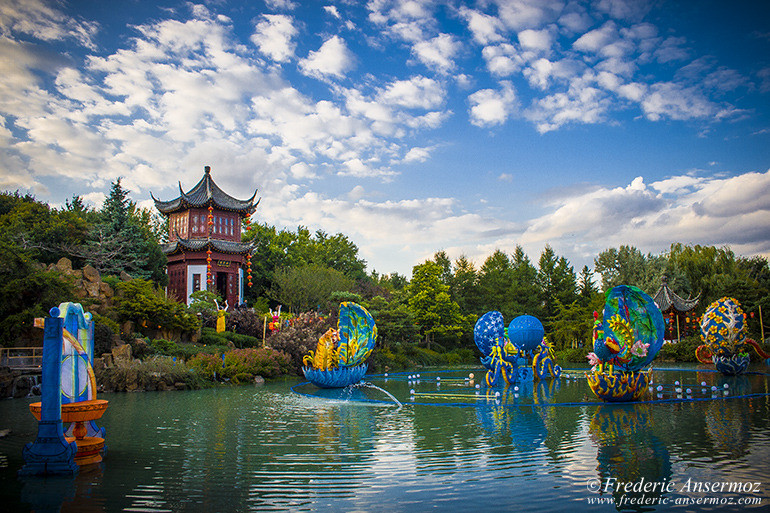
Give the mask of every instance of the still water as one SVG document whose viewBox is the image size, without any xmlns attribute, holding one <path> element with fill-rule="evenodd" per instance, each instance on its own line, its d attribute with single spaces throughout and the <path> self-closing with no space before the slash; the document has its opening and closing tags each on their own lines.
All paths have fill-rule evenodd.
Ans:
<svg viewBox="0 0 770 513">
<path fill-rule="evenodd" d="M 106 427 L 107 451 L 101 466 L 69 479 L 18 479 L 23 444 L 33 441 L 38 428 L 27 406 L 38 399 L 0 401 L 0 430 L 10 428 L 12 434 L 0 439 L 0 511 L 57 511 L 228 512 L 281 510 L 310 511 L 412 512 L 430 510 L 458 513 L 462 511 L 767 511 L 770 507 L 770 384 L 767 366 L 759 366 L 749 375 L 727 378 L 703 368 L 656 370 L 652 402 L 622 405 L 598 404 L 580 371 L 567 371 L 559 380 L 500 390 L 500 397 L 465 379 L 470 372 L 481 378 L 483 369 L 423 370 L 419 379 L 409 374 L 367 377 L 373 386 L 334 391 L 320 390 L 298 379 L 248 386 L 191 391 L 100 395 L 111 402 L 99 425 Z"/>
</svg>

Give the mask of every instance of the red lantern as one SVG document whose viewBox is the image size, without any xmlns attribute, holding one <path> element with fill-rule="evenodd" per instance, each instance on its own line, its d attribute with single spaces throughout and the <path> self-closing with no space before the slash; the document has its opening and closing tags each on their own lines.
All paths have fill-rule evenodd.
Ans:
<svg viewBox="0 0 770 513">
<path fill-rule="evenodd" d="M 751 312 L 750 313 L 751 318 L 754 318 L 755 314 L 753 311 Z"/>
</svg>

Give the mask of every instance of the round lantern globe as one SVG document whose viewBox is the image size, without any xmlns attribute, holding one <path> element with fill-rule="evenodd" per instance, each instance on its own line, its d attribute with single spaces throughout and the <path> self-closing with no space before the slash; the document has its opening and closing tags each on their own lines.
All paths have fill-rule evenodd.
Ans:
<svg viewBox="0 0 770 513">
<path fill-rule="evenodd" d="M 508 329 L 508 335 L 511 342 L 517 349 L 525 351 L 531 351 L 538 347 L 542 341 L 544 336 L 544 328 L 541 322 L 536 317 L 529 315 L 522 315 L 512 320 Z"/>
</svg>

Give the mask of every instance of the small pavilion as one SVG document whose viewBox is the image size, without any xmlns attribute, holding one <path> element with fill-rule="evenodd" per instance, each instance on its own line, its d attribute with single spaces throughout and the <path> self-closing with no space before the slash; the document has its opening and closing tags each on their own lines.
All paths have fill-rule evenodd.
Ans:
<svg viewBox="0 0 770 513">
<path fill-rule="evenodd" d="M 250 281 L 250 256 L 254 245 L 241 242 L 241 226 L 255 210 L 259 202 L 254 203 L 257 191 L 247 200 L 236 199 L 221 190 L 211 177 L 211 168 L 205 165 L 203 178 L 186 194 L 179 182 L 179 197 L 169 201 L 162 201 L 151 195 L 159 212 L 168 219 L 168 243 L 162 245 L 162 250 L 167 256 L 168 291 L 181 301 L 189 305 L 191 293 L 200 290 L 214 290 L 231 306 L 241 305 L 244 300 L 244 271 L 248 272 Z"/>
<path fill-rule="evenodd" d="M 685 299 L 675 293 L 668 285 L 667 280 L 667 276 L 663 275 L 661 286 L 653 297 L 653 300 L 660 309 L 664 318 L 667 321 L 666 340 L 679 340 L 682 336 L 698 330 L 697 322 L 695 312 L 693 311 L 699 302 L 700 294 L 695 298 L 691 299 Z"/>
</svg>

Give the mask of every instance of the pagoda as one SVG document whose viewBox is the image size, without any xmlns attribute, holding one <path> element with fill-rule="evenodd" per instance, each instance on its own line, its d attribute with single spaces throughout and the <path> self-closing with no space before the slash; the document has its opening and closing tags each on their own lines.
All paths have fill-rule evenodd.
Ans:
<svg viewBox="0 0 770 513">
<path fill-rule="evenodd" d="M 667 282 L 667 276 L 663 275 L 661 286 L 653 297 L 653 300 L 660 310 L 667 322 L 668 326 L 666 331 L 672 335 L 666 338 L 670 340 L 674 339 L 674 333 L 678 342 L 682 331 L 685 335 L 697 326 L 697 321 L 693 311 L 700 299 L 700 294 L 694 299 L 684 299 L 671 290 Z"/>
<path fill-rule="evenodd" d="M 168 243 L 162 245 L 161 249 L 167 256 L 168 291 L 179 300 L 189 305 L 191 293 L 201 290 L 213 290 L 231 306 L 240 305 L 244 300 L 244 272 L 247 268 L 250 281 L 250 256 L 254 245 L 241 242 L 241 226 L 255 210 L 259 202 L 254 203 L 257 191 L 247 200 L 235 199 L 220 189 L 212 179 L 210 166 L 204 166 L 204 177 L 186 194 L 179 183 L 179 197 L 169 201 L 161 201 L 151 195 L 159 212 L 168 219 Z"/>
</svg>

